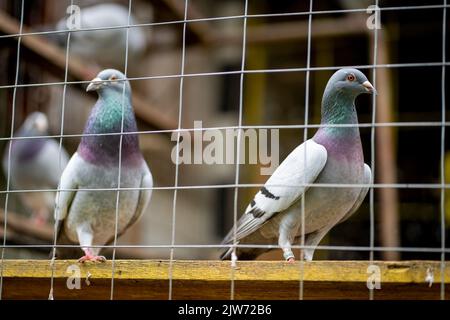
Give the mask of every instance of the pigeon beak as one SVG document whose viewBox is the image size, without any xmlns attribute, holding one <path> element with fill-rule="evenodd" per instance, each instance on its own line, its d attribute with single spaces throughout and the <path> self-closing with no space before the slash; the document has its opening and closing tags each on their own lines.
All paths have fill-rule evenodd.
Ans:
<svg viewBox="0 0 450 320">
<path fill-rule="evenodd" d="M 93 79 L 92 79 L 88 86 L 87 85 L 86 92 L 95 91 L 99 89 L 103 84 L 103 80 L 97 77 Z"/>
<path fill-rule="evenodd" d="M 375 94 L 376 96 L 377 92 L 376 90 L 373 86 L 369 81 L 366 81 L 361 85 L 365 88 L 366 92 Z"/>
</svg>

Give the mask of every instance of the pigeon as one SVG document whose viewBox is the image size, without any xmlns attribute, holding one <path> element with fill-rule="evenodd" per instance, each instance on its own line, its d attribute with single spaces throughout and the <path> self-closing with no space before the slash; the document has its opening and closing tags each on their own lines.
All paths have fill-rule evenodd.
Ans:
<svg viewBox="0 0 450 320">
<path fill-rule="evenodd" d="M 15 134 L 15 137 L 25 138 L 23 139 L 14 139 L 9 142 L 4 152 L 3 159 L 3 167 L 6 178 L 8 175 L 8 166 L 10 171 L 10 184 L 13 189 L 20 190 L 48 190 L 52 189 L 56 190 L 62 172 L 70 159 L 65 149 L 56 141 L 50 138 L 37 138 L 27 139 L 25 137 L 48 136 L 48 120 L 46 114 L 39 112 L 33 112 L 28 116 L 23 124 Z M 48 191 L 44 192 L 22 192 L 18 193 L 20 200 L 33 214 L 34 220 L 37 225 L 43 225 L 50 219 L 54 206 L 54 202 L 55 192 Z M 11 147 L 10 160 L 9 162 L 9 150 Z"/>
<path fill-rule="evenodd" d="M 332 125 L 351 124 L 356 126 L 322 126 L 313 137 L 295 148 L 279 166 L 249 204 L 236 226 L 236 233 L 232 229 L 222 242 L 225 246 L 233 243 L 244 244 L 272 245 L 278 242 L 283 252 L 283 257 L 290 262 L 295 260 L 291 247 L 293 243 L 300 243 L 303 235 L 306 248 L 302 252 L 305 261 L 311 261 L 316 247 L 332 227 L 348 219 L 359 207 L 367 194 L 372 178 L 371 170 L 364 160 L 355 107 L 355 98 L 362 93 L 376 93 L 375 89 L 363 73 L 355 69 L 340 69 L 334 73 L 327 83 L 322 100 L 321 117 L 321 125 Z M 222 259 L 233 259 L 252 260 L 270 249 L 262 248 L 237 247 L 234 258 L 232 246 L 221 255 Z M 308 187 L 303 185 L 312 183 L 323 184 L 359 184 L 364 186 L 358 187 Z M 302 197 L 304 197 L 304 226 L 302 227 Z"/>
<path fill-rule="evenodd" d="M 137 127 L 131 101 L 131 87 L 124 74 L 114 69 L 107 69 L 100 72 L 88 85 L 87 91 L 96 91 L 99 97 L 87 121 L 80 144 L 62 174 L 59 186 L 59 192 L 56 198 L 55 217 L 56 245 L 80 245 L 81 250 L 77 247 L 57 247 L 55 257 L 64 259 L 75 258 L 83 250 L 84 254 L 78 261 L 104 262 L 106 258 L 99 255 L 101 247 L 113 243 L 116 229 L 116 218 L 117 190 L 103 190 L 118 188 L 119 164 L 121 160 L 120 187 L 132 190 L 121 190 L 119 194 L 117 237 L 119 237 L 140 218 L 150 201 L 153 183 L 152 175 L 141 153 L 137 134 L 122 134 L 121 159 L 120 158 L 120 139 L 123 119 L 123 132 L 137 132 Z"/>
<path fill-rule="evenodd" d="M 137 24 L 135 16 L 131 13 L 129 21 L 128 16 L 129 11 L 127 7 L 118 4 L 110 3 L 105 3 L 81 8 L 80 13 L 80 28 L 85 29 L 108 28 L 101 30 L 91 30 L 75 32 L 71 32 L 70 45 L 70 53 L 78 56 L 89 61 L 94 61 L 102 66 L 112 66 L 118 68 L 123 68 L 125 61 L 125 48 L 127 41 L 127 28 L 122 26 L 124 26 Z M 149 28 L 144 32 L 140 27 L 131 27 L 128 33 L 128 55 L 130 61 L 141 56 L 146 49 L 149 38 Z M 56 25 L 56 31 L 62 31 L 78 27 L 70 25 L 77 21 L 73 15 L 66 17 L 59 20 Z M 66 47 L 67 33 L 59 33 L 54 37 L 62 47 Z M 113 28 L 121 26 L 124 28 Z"/>
</svg>

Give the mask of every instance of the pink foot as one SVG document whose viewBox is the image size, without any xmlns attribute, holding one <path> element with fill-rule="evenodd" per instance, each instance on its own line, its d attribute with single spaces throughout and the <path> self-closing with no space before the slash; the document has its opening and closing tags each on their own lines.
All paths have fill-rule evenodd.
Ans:
<svg viewBox="0 0 450 320">
<path fill-rule="evenodd" d="M 294 263 L 295 262 L 295 258 L 293 257 L 290 258 L 286 261 L 289 263 Z"/>
<path fill-rule="evenodd" d="M 36 215 L 31 219 L 33 219 L 33 223 L 37 226 L 40 227 L 44 226 L 47 222 L 46 218 L 44 216 L 40 215 Z"/>
<path fill-rule="evenodd" d="M 90 261 L 93 262 L 105 262 L 106 260 L 107 259 L 103 256 L 99 256 L 91 255 L 86 254 L 79 259 L 78 260 L 79 263 L 82 263 Z"/>
<path fill-rule="evenodd" d="M 95 262 L 105 262 L 106 260 L 107 259 L 103 256 L 94 255 L 89 247 L 85 249 L 82 250 L 85 252 L 85 255 L 81 257 L 78 261 L 79 263 L 83 263 L 88 261 Z"/>
</svg>

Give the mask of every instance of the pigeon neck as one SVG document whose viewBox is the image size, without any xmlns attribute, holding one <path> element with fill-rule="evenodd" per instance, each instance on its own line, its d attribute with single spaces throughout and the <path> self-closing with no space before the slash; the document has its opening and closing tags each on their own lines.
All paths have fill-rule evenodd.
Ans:
<svg viewBox="0 0 450 320">
<path fill-rule="evenodd" d="M 322 104 L 321 125 L 331 125 L 338 124 L 336 125 L 347 124 L 358 124 L 358 120 L 355 105 L 355 95 L 347 94 L 341 91 L 335 90 L 329 91 L 324 93 Z M 352 126 L 350 127 L 322 127 L 321 130 L 337 135 L 350 135 L 354 134 L 359 135 L 359 131 L 357 126 Z"/>
<path fill-rule="evenodd" d="M 25 128 L 20 128 L 15 134 L 16 137 L 24 137 L 25 139 L 21 139 L 13 140 L 11 142 L 12 153 L 17 155 L 17 161 L 21 162 L 25 162 L 33 158 L 41 151 L 45 144 L 49 139 L 47 138 L 42 138 L 26 139 L 28 137 L 44 136 L 48 135 L 48 132 L 39 132 L 33 129 L 29 130 L 23 129 Z"/>
<path fill-rule="evenodd" d="M 34 158 L 43 148 L 48 139 L 42 138 L 38 138 L 36 139 L 21 139 L 13 141 L 11 146 L 13 154 L 17 154 L 17 161 L 21 162 L 25 162 Z"/>
<path fill-rule="evenodd" d="M 139 149 L 138 136 L 135 134 L 130 134 L 120 135 L 122 128 L 122 112 L 123 114 L 123 132 L 137 132 L 137 127 L 130 100 L 126 98 L 124 100 L 121 94 L 112 94 L 105 96 L 100 96 L 89 117 L 84 133 L 87 134 L 102 134 L 97 136 L 84 136 L 80 142 L 79 151 L 82 157 L 89 162 L 96 164 L 115 165 L 119 163 L 119 157 L 120 143 L 122 143 L 121 152 L 122 150 L 122 163 L 127 164 L 139 163 L 141 156 Z M 120 133 L 113 135 L 105 135 L 109 133 Z M 125 104 L 122 109 L 122 100 Z"/>
</svg>

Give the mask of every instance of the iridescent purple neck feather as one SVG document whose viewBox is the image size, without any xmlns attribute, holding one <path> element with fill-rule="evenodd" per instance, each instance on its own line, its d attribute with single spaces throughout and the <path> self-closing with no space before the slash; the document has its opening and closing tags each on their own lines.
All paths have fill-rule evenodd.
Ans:
<svg viewBox="0 0 450 320">
<path fill-rule="evenodd" d="M 119 162 L 120 141 L 122 121 L 122 109 L 123 111 L 123 133 L 138 131 L 129 95 L 125 91 L 125 99 L 119 90 L 104 90 L 104 92 L 99 92 L 99 97 L 92 111 L 85 127 L 84 134 L 94 134 L 91 136 L 83 136 L 78 149 L 78 152 L 83 159 L 92 164 L 106 166 L 117 166 Z M 121 163 L 125 166 L 135 166 L 140 164 L 143 158 L 139 148 L 138 136 L 135 134 L 122 134 Z M 114 135 L 106 135 L 109 133 L 118 133 Z M 124 103 L 123 109 L 122 102 Z"/>
<path fill-rule="evenodd" d="M 324 93 L 322 101 L 322 105 L 321 124 L 330 126 L 319 128 L 313 138 L 314 141 L 322 145 L 327 149 L 329 156 L 343 154 L 351 157 L 358 156 L 362 151 L 359 129 L 357 125 L 358 121 L 357 113 L 355 107 L 355 103 L 356 95 L 350 92 L 345 92 L 336 88 L 329 84 Z M 351 125 L 349 126 L 333 126 L 331 125 Z"/>
</svg>

